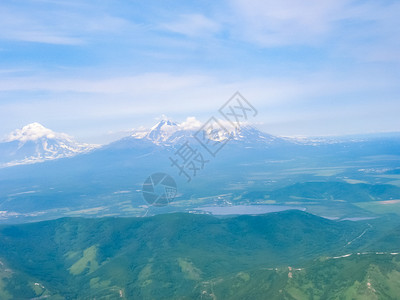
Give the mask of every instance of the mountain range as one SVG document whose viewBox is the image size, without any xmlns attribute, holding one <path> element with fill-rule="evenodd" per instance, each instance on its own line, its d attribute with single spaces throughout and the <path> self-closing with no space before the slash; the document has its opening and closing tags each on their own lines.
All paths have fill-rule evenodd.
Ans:
<svg viewBox="0 0 400 300">
<path fill-rule="evenodd" d="M 179 123 L 166 119 L 161 120 L 151 128 L 134 130 L 126 137 L 104 146 L 76 142 L 74 138 L 64 133 L 57 133 L 36 122 L 27 125 L 10 133 L 7 137 L 0 142 L 0 167 L 8 167 L 17 165 L 28 164 L 69 157 L 90 152 L 97 149 L 130 146 L 147 147 L 151 145 L 162 147 L 176 147 L 188 141 L 192 141 L 194 136 L 201 128 L 201 123 L 194 118 L 188 118 L 185 122 Z M 287 147 L 294 146 L 324 146 L 334 144 L 344 145 L 345 149 L 349 143 L 354 145 L 374 140 L 384 140 L 380 135 L 343 137 L 331 138 L 297 138 L 279 137 L 264 133 L 249 124 L 236 129 L 229 123 L 220 120 L 221 128 L 215 128 L 210 132 L 204 132 L 210 140 L 217 142 L 229 141 L 242 147 L 254 147 L 258 148 L 283 146 Z M 385 139 L 400 139 L 397 134 Z"/>
<path fill-rule="evenodd" d="M 89 145 L 81 146 L 63 134 L 58 134 L 37 124 L 30 125 L 13 133 L 1 145 L 3 166 L 8 165 L 0 169 L 0 222 L 21 222 L 50 219 L 65 216 L 132 216 L 151 215 L 169 212 L 205 212 L 204 207 L 254 204 L 283 205 L 290 208 L 300 208 L 322 216 L 337 218 L 375 217 L 377 212 L 386 212 L 390 206 L 379 206 L 379 201 L 395 201 L 399 192 L 398 180 L 400 139 L 397 135 L 380 137 L 327 140 L 302 140 L 277 137 L 262 132 L 249 125 L 234 129 L 222 123 L 227 130 L 221 129 L 216 132 L 200 132 L 201 124 L 193 120 L 179 124 L 168 120 L 162 120 L 148 130 L 134 130 L 129 136 L 100 147 Z M 153 208 L 143 199 L 142 192 L 143 183 L 152 173 L 168 173 L 177 183 L 178 192 L 170 205 L 163 208 Z M 195 152 L 203 155 L 204 165 L 199 165 L 196 171 L 185 169 L 191 177 L 191 182 L 172 161 L 180 158 L 177 154 L 186 141 Z M 207 136 L 213 142 L 225 145 L 214 157 L 194 137 L 198 132 Z M 46 152 L 50 144 L 54 146 L 51 152 Z M 41 163 L 23 164 L 28 161 Z"/>
<path fill-rule="evenodd" d="M 29 164 L 62 158 L 71 157 L 75 155 L 89 152 L 100 147 L 99 145 L 86 144 L 77 142 L 70 136 L 64 133 L 57 133 L 45 127 L 39 123 L 35 122 L 27 125 L 10 133 L 7 137 L 0 142 L 0 167 L 6 167 L 24 164 Z M 170 120 L 161 120 L 156 125 L 149 129 L 145 130 L 135 130 L 128 136 L 120 141 L 111 143 L 115 145 L 126 143 L 133 140 L 139 140 L 144 143 L 149 142 L 158 146 L 170 146 L 184 143 L 188 138 L 189 140 L 200 127 L 198 121 L 193 120 L 189 125 L 187 121 L 181 125 Z M 214 132 L 212 139 L 216 141 L 216 135 L 221 142 L 221 140 L 230 139 L 243 141 L 267 141 L 272 142 L 280 139 L 269 135 L 265 134 L 250 126 L 247 126 L 240 129 L 230 128 L 226 131 L 219 129 L 217 133 Z"/>
</svg>

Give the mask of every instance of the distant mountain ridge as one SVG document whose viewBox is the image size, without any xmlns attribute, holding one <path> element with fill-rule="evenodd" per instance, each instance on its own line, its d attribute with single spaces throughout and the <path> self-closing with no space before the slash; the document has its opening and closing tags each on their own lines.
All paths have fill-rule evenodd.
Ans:
<svg viewBox="0 0 400 300">
<path fill-rule="evenodd" d="M 156 149 L 176 147 L 191 139 L 201 129 L 210 140 L 217 142 L 224 142 L 228 140 L 233 144 L 243 148 L 247 147 L 263 149 L 273 147 L 287 147 L 308 146 L 312 147 L 317 146 L 323 147 L 331 145 L 345 145 L 353 145 L 377 141 L 381 144 L 386 143 L 386 140 L 395 140 L 397 144 L 400 139 L 400 134 L 383 135 L 380 139 L 377 135 L 368 136 L 336 137 L 325 137 L 312 138 L 280 137 L 265 133 L 250 125 L 246 125 L 236 128 L 226 121 L 218 120 L 221 127 L 204 129 L 201 122 L 193 117 L 189 117 L 181 124 L 168 119 L 162 119 L 152 127 L 147 129 L 142 128 L 134 130 L 130 135 L 109 144 L 102 146 L 76 142 L 70 135 L 55 132 L 36 122 L 27 125 L 10 133 L 6 139 L 0 142 L 0 167 L 6 167 L 25 164 L 29 164 L 73 156 L 90 152 L 95 149 L 110 149 L 114 148 L 137 149 L 143 154 L 152 152 Z"/>
<path fill-rule="evenodd" d="M 192 117 L 191 122 L 177 123 L 167 119 L 160 120 L 155 126 L 147 130 L 135 130 L 131 136 L 132 138 L 146 140 L 158 145 L 164 144 L 165 145 L 170 145 L 180 143 L 185 141 L 185 139 L 190 138 L 200 130 L 204 130 L 201 126 L 202 124 L 193 118 Z M 205 131 L 209 139 L 215 141 L 224 141 L 228 139 L 237 141 L 258 143 L 266 143 L 281 142 L 290 139 L 284 139 L 279 137 L 264 133 L 252 126 L 246 125 L 239 128 L 235 128 L 230 124 L 224 121 L 219 120 L 220 125 L 224 128 L 213 128 L 213 130 Z"/>
</svg>

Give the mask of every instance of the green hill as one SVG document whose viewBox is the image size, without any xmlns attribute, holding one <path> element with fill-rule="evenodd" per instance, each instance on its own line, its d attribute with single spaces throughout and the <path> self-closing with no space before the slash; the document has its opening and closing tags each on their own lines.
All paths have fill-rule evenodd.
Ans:
<svg viewBox="0 0 400 300">
<path fill-rule="evenodd" d="M 235 291 L 235 286 L 240 287 L 240 280 L 251 281 L 254 296 L 247 299 L 264 299 L 257 291 L 281 297 L 279 290 L 287 291 L 288 299 L 294 289 L 298 293 L 307 293 L 303 289 L 309 285 L 321 292 L 327 288 L 318 285 L 322 277 L 306 277 L 310 275 L 307 271 L 300 279 L 312 283 L 303 286 L 300 281 L 292 286 L 286 280 L 288 276 L 287 267 L 311 269 L 316 264 L 329 264 L 331 260 L 311 262 L 322 257 L 332 257 L 360 251 L 393 251 L 400 248 L 400 239 L 390 237 L 398 235 L 393 229 L 400 224 L 399 219 L 393 216 L 374 220 L 356 222 L 327 220 L 301 211 L 286 211 L 267 215 L 220 218 L 206 215 L 184 214 L 168 214 L 145 218 L 103 218 L 99 219 L 67 218 L 42 222 L 0 227 L 0 299 L 27 299 L 50 295 L 55 299 L 120 299 L 205 299 L 215 292 L 219 299 L 233 299 L 233 297 L 224 297 L 228 291 Z M 265 271 L 264 283 L 272 288 L 267 290 L 256 277 Z M 244 286 L 235 295 L 239 295 L 247 290 Z M 362 268 L 370 267 L 367 259 Z M 337 274 L 337 283 L 343 279 Z M 270 268 L 275 271 L 264 270 Z"/>
<path fill-rule="evenodd" d="M 215 278 L 198 290 L 199 294 L 203 293 L 203 299 L 223 299 L 325 299 L 357 299 L 361 300 L 384 299 L 399 299 L 400 291 L 400 259 L 399 255 L 383 254 L 354 254 L 348 257 L 324 259 L 318 260 L 307 265 L 303 268 L 294 268 L 290 266 L 285 268 L 269 269 L 264 268 L 255 270 L 239 272 L 233 275 L 221 278 Z"/>
</svg>

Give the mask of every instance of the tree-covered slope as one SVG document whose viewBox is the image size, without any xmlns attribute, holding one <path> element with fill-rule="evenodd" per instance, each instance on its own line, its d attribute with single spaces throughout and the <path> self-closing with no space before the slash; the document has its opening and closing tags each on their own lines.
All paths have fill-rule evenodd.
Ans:
<svg viewBox="0 0 400 300">
<path fill-rule="evenodd" d="M 104 218 L 100 219 L 66 218 L 42 222 L 0 227 L 0 249 L 1 271 L 0 290 L 4 299 L 13 298 L 27 299 L 40 296 L 57 295 L 66 299 L 120 298 L 135 299 L 191 299 L 212 294 L 210 283 L 222 278 L 224 283 L 214 285 L 221 291 L 218 299 L 223 299 L 224 289 L 234 290 L 234 286 L 230 289 L 229 285 L 236 275 L 247 270 L 261 270 L 267 268 L 282 270 L 288 267 L 303 268 L 311 261 L 323 257 L 332 257 L 360 251 L 393 251 L 400 248 L 400 239 L 388 240 L 396 234 L 391 228 L 400 222 L 396 217 L 358 222 L 328 220 L 300 211 L 287 211 L 256 216 L 242 216 L 227 218 L 218 218 L 206 215 L 184 214 L 168 214 L 145 218 Z M 279 272 L 269 274 L 268 286 L 277 278 L 281 282 Z M 254 289 L 264 290 L 260 284 L 256 280 Z M 271 295 L 275 295 L 275 290 L 270 290 Z"/>
</svg>

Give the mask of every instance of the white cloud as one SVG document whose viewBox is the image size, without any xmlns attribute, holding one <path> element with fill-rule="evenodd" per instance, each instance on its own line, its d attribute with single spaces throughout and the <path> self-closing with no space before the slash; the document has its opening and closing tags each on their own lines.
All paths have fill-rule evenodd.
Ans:
<svg viewBox="0 0 400 300">
<path fill-rule="evenodd" d="M 345 76 L 319 72 L 314 74 L 281 78 L 254 78 L 234 80 L 222 80 L 212 76 L 202 76 L 190 74 L 175 75 L 164 73 L 152 73 L 130 77 L 101 79 L 86 79 L 57 77 L 50 75 L 46 77 L 14 77 L 0 81 L 0 90 L 9 91 L 5 94 L 11 95 L 15 92 L 30 95 L 30 92 L 41 91 L 39 99 L 22 96 L 15 100 L 0 100 L 0 119 L 7 123 L 8 118 L 29 120 L 33 117 L 38 120 L 49 124 L 49 119 L 74 123 L 80 120 L 93 124 L 108 124 L 105 122 L 124 122 L 128 124 L 125 128 L 148 123 L 138 122 L 137 118 L 150 120 L 156 116 L 165 113 L 174 118 L 180 119 L 195 115 L 203 120 L 217 114 L 219 108 L 237 89 L 260 111 L 257 120 L 285 119 L 290 111 L 292 116 L 305 111 L 316 117 L 325 110 L 331 112 L 333 107 L 338 108 L 338 115 L 342 108 L 348 106 L 346 101 L 352 101 L 352 107 L 366 108 L 375 106 L 382 101 L 382 97 L 377 95 L 383 90 L 395 94 L 397 82 L 389 79 L 383 75 L 371 74 L 350 73 Z M 198 122 L 193 116 L 182 123 L 187 128 L 198 126 Z M 393 107 L 392 103 L 386 106 Z"/>
<path fill-rule="evenodd" d="M 180 124 L 180 127 L 184 130 L 192 130 L 199 129 L 202 125 L 202 123 L 194 117 L 187 117 L 185 121 Z"/>
<path fill-rule="evenodd" d="M 14 40 L 39 43 L 67 45 L 77 45 L 85 43 L 88 39 L 103 33 L 118 33 L 124 29 L 132 28 L 133 24 L 121 18 L 111 16 L 93 6 L 88 6 L 84 4 L 79 5 L 66 5 L 62 3 L 54 2 L 48 2 L 53 5 L 43 7 L 33 2 L 27 2 L 25 6 L 21 7 L 14 7 L 0 3 L 0 39 Z"/>
<path fill-rule="evenodd" d="M 285 0 L 281 1 L 267 0 L 233 0 L 232 3 L 236 15 L 234 20 L 237 25 L 233 28 L 238 31 L 242 38 L 258 43 L 264 46 L 276 46 L 309 43 L 313 43 L 331 30 L 333 26 L 332 22 L 341 17 L 340 13 L 343 8 L 345 1 L 341 0 L 306 0 L 302 1 L 294 0 Z"/>
<path fill-rule="evenodd" d="M 326 47 L 336 55 L 353 57 L 359 60 L 376 61 L 394 61 L 399 62 L 400 44 L 396 38 L 400 33 L 400 19 L 398 15 L 400 8 L 400 2 L 375 1 L 329 0 L 285 0 L 281 1 L 267 0 L 230 0 L 233 13 L 232 18 L 228 21 L 231 26 L 231 34 L 237 38 L 265 47 L 277 47 L 299 45 Z"/>
<path fill-rule="evenodd" d="M 40 124 L 40 123 L 35 122 L 25 126 L 21 129 L 17 129 L 8 135 L 5 141 L 9 142 L 14 141 L 19 141 L 23 142 L 30 141 L 34 141 L 44 137 L 48 139 L 53 139 L 57 137 L 70 140 L 70 136 L 63 133 L 56 133 Z"/>
<path fill-rule="evenodd" d="M 4 36 L 6 39 L 21 40 L 19 41 L 32 42 L 49 44 L 72 45 L 78 45 L 84 43 L 83 39 L 71 37 L 63 36 L 60 34 L 50 32 L 38 31 L 32 31 L 27 30 L 27 31 L 10 31 L 8 36 Z"/>
<path fill-rule="evenodd" d="M 195 37 L 213 34 L 220 30 L 220 25 L 216 22 L 212 20 L 201 14 L 184 14 L 179 17 L 178 20 L 168 23 L 161 24 L 161 28 L 173 32 L 193 37 Z"/>
<path fill-rule="evenodd" d="M 214 2 L 208 6 L 188 4 L 183 7 L 176 5 L 174 14 L 167 5 L 149 6 L 123 1 L 95 4 L 79 1 L 31 0 L 25 5 L 12 1 L 0 4 L 0 41 L 5 39 L 57 44 L 82 45 L 79 50 L 68 47 L 44 47 L 43 52 L 32 52 L 30 46 L 22 49 L 20 43 L 4 43 L 3 49 L 5 54 L 0 72 L 0 118 L 2 125 L 14 128 L 35 120 L 77 127 L 78 133 L 93 125 L 91 131 L 121 130 L 142 124 L 149 125 L 142 122 L 164 113 L 181 120 L 188 115 L 206 119 L 218 110 L 234 91 L 239 90 L 260 112 L 259 117 L 278 122 L 289 117 L 295 120 L 303 111 L 310 124 L 319 124 L 318 117 L 333 111 L 339 115 L 347 100 L 357 112 L 363 109 L 362 101 L 366 101 L 365 107 L 377 108 L 379 101 L 391 102 L 382 107 L 392 114 L 396 105 L 393 101 L 399 94 L 398 65 L 386 63 L 400 62 L 400 33 L 399 2 L 382 1 L 318 0 L 228 0 L 224 2 Z M 185 126 L 195 126 L 196 119 L 186 119 Z M 21 51 L 26 57 L 19 61 Z M 17 70 L 26 67 L 30 70 Z"/>
<path fill-rule="evenodd" d="M 42 76 L 23 77 L 23 76 L 0 79 L 0 91 L 37 91 L 60 92 L 95 93 L 96 94 L 121 94 L 140 95 L 152 93 L 157 94 L 170 91 L 176 91 L 180 89 L 185 89 L 205 84 L 212 80 L 210 77 L 195 75 L 174 75 L 166 73 L 147 73 L 134 76 L 122 77 L 96 78 L 92 77 L 88 79 L 73 77 L 62 77 L 58 78 L 52 75 Z"/>
</svg>

